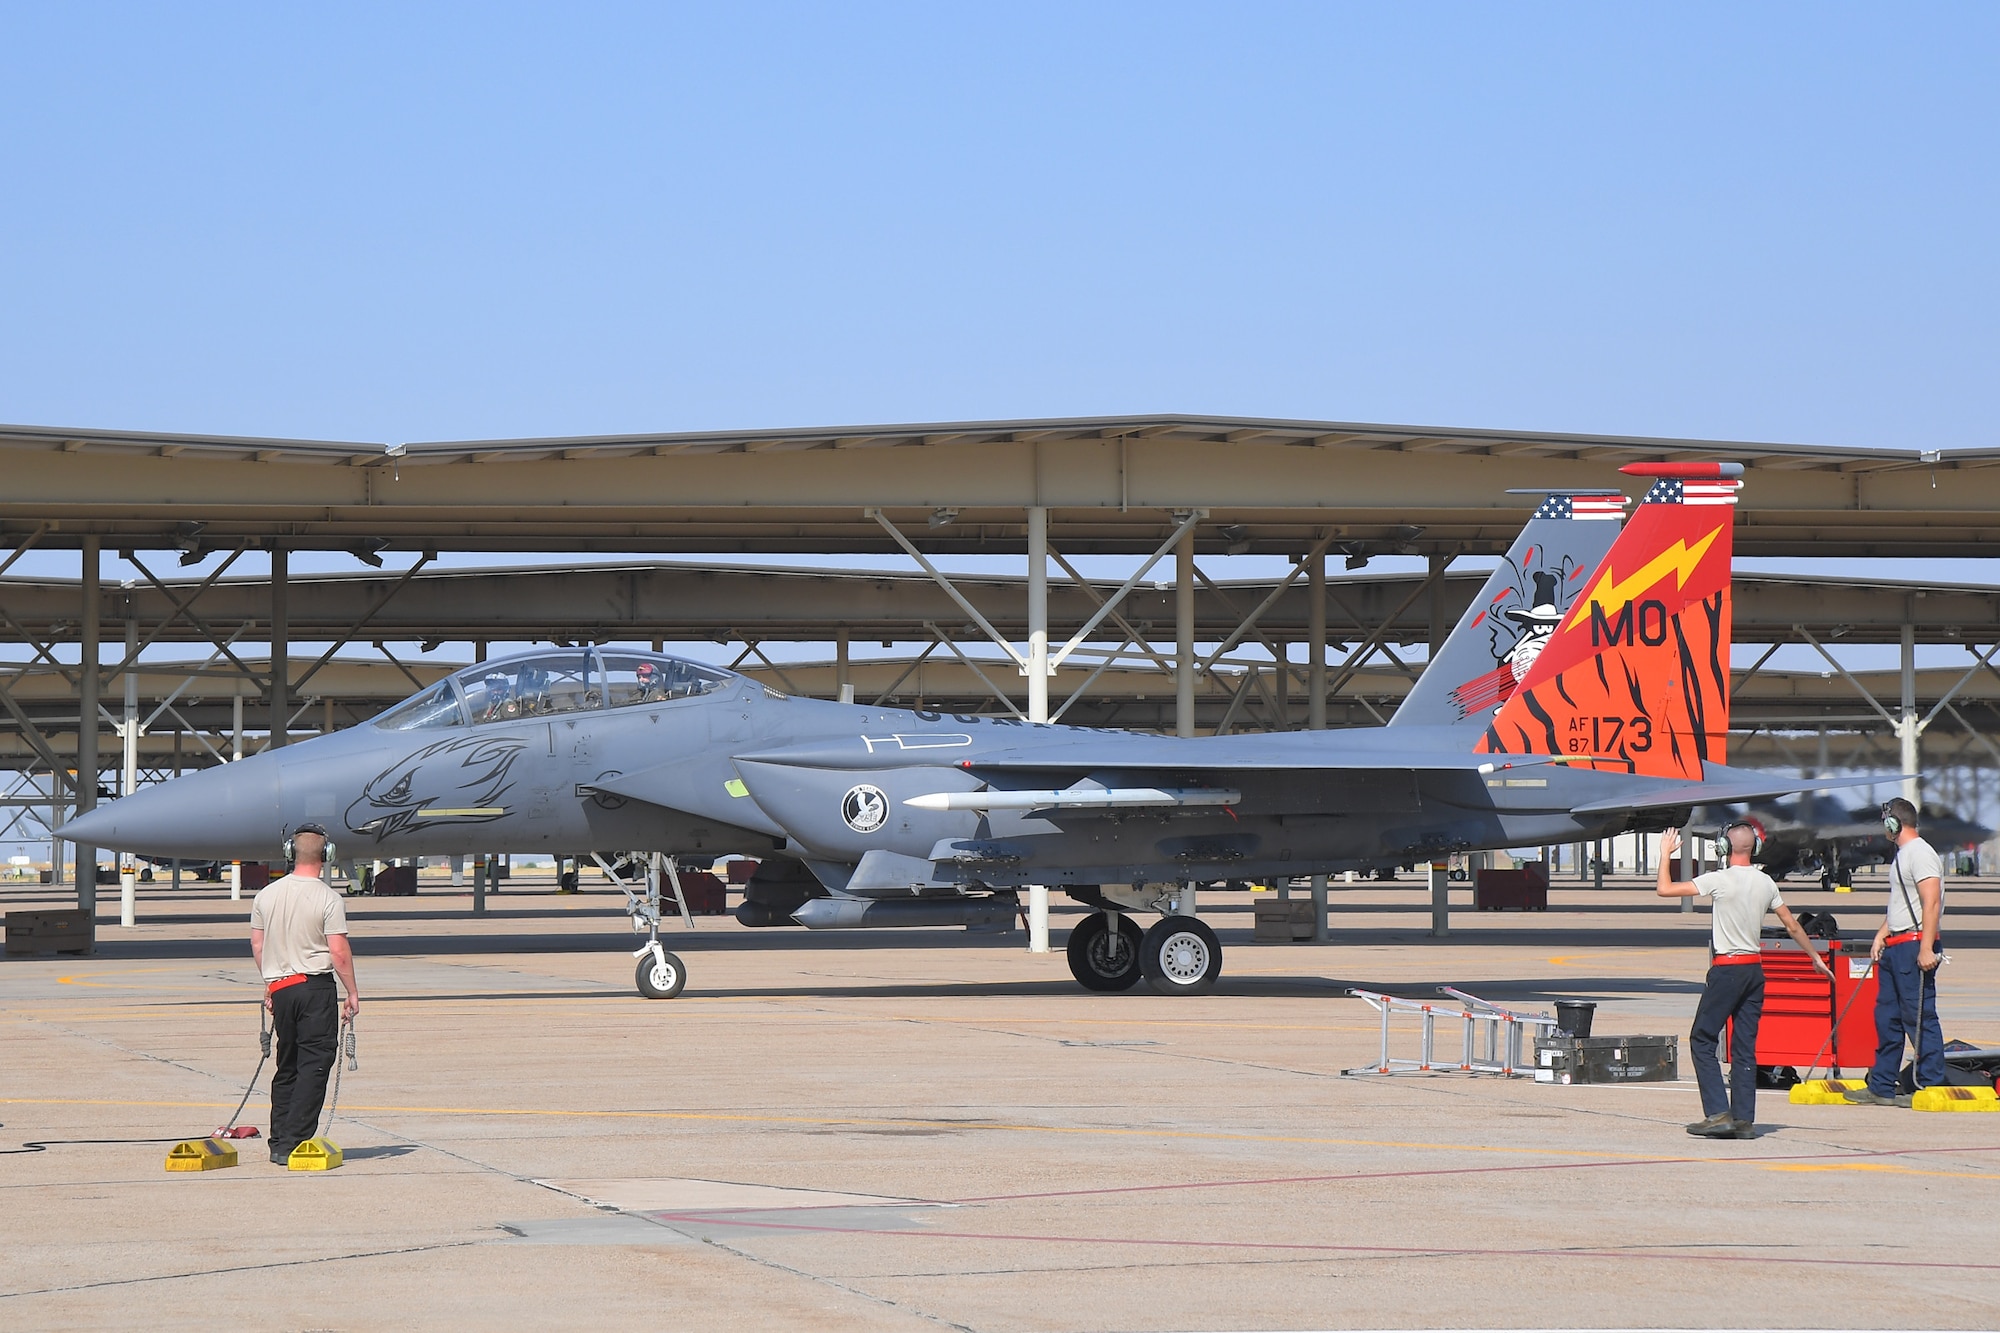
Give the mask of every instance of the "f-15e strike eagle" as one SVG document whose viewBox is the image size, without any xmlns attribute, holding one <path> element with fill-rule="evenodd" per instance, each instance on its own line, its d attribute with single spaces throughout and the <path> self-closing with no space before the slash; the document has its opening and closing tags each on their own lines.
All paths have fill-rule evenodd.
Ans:
<svg viewBox="0 0 2000 1333">
<path fill-rule="evenodd" d="M 1069 935 L 1070 969 L 1087 989 L 1199 993 L 1215 986 L 1223 954 L 1213 930 L 1185 908 L 1197 883 L 1380 869 L 1458 851 L 1567 843 L 1684 824 L 1690 807 L 1854 783 L 1852 778 L 1799 783 L 1722 763 L 1729 711 L 1731 526 L 1741 465 L 1709 462 L 1627 465 L 1652 487 L 1621 532 L 1622 496 L 1601 491 L 1549 494 L 1388 727 L 1184 738 L 790 698 L 734 673 L 658 655 L 586 647 L 477 664 L 419 693 L 372 723 L 154 786 L 73 820 L 64 834 L 82 843 L 172 857 L 262 855 L 301 822 L 325 824 L 345 854 L 387 858 L 468 851 L 563 852 L 578 848 L 639 848 L 673 855 L 747 853 L 768 857 L 742 913 L 748 924 L 794 919 L 811 928 L 934 925 L 1005 928 L 1024 886 L 1051 886 L 1095 908 Z M 639 951 L 641 992 L 676 994 L 685 975 L 655 939 Z M 763 870 L 803 862 L 816 887 L 772 880 Z M 1143 931 L 1133 914 L 1159 914 Z"/>
</svg>

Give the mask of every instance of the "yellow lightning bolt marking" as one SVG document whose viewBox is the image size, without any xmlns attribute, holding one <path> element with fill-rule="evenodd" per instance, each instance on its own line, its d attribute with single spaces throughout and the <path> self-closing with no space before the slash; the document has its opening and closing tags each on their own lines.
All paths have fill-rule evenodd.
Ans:
<svg viewBox="0 0 2000 1333">
<path fill-rule="evenodd" d="M 1705 554 L 1722 531 L 1719 526 L 1690 547 L 1684 539 L 1678 539 L 1629 578 L 1617 581 L 1613 572 L 1607 571 L 1588 595 L 1577 600 L 1574 611 L 1566 628 L 1573 628 L 1587 617 L 1591 605 L 1610 606 L 1629 600 L 1650 588 L 1670 572 L 1677 574 L 1677 587 L 1684 587 Z"/>
</svg>

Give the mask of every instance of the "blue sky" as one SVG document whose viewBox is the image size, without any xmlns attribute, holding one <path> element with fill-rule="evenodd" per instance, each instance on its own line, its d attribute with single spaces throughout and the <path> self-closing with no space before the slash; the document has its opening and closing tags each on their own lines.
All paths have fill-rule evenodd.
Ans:
<svg viewBox="0 0 2000 1333">
<path fill-rule="evenodd" d="M 1184 412 L 1909 447 L 1993 446 L 2000 359 L 2000 247 L 1995 246 L 2000 8 L 1971 5 L 1104 5 L 6 6 L 0 28 L 0 421 L 385 441 L 1111 413 Z M 1882 573 L 2000 581 L 1992 559 L 1879 565 Z M 16 569 L 72 575 L 75 556 L 55 552 Z M 353 567 L 345 557 L 299 557 L 294 568 Z"/>
<path fill-rule="evenodd" d="M 1992 445 L 2000 382 L 2000 247 L 1994 246 L 2000 9 L 1962 4 L 1889 12 L 1856 6 L 1090 6 L 346 6 L 11 6 L 0 22 L 0 421 L 385 441 L 1101 413 L 1188 412 L 1896 446 Z M 1989 580 L 1992 561 L 1884 564 L 1881 572 Z M 17 567 L 68 573 L 60 554 Z"/>
<path fill-rule="evenodd" d="M 21 422 L 382 440 L 1155 411 L 1241 414 L 1884 445 L 1991 444 L 2000 343 L 1993 236 L 2000 10 L 1970 6 L 1198 6 L 385 7 L 15 6 L 0 13 L 0 418 Z"/>
</svg>

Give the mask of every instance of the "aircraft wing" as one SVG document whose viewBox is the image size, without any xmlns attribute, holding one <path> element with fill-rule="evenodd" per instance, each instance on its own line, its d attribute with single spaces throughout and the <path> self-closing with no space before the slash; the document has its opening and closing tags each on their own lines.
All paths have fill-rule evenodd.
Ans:
<svg viewBox="0 0 2000 1333">
<path fill-rule="evenodd" d="M 1906 779 L 1904 774 L 1866 774 L 1802 780 L 1784 780 L 1772 774 L 1711 764 L 1706 766 L 1704 780 L 1699 783 L 1678 783 L 1633 792 L 1572 807 L 1575 815 L 1748 801 L 1803 792 L 1853 786 L 1900 783 Z"/>
</svg>

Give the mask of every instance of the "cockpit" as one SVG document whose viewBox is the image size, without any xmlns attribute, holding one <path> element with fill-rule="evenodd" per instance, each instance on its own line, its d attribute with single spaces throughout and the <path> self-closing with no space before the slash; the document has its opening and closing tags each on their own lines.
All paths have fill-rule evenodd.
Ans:
<svg viewBox="0 0 2000 1333">
<path fill-rule="evenodd" d="M 388 730 L 420 730 L 499 722 L 676 701 L 713 693 L 739 678 L 729 671 L 662 655 L 580 647 L 472 665 L 440 681 L 383 715 L 375 724 Z"/>
</svg>

